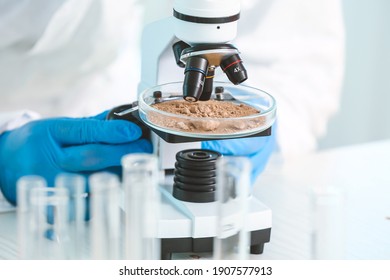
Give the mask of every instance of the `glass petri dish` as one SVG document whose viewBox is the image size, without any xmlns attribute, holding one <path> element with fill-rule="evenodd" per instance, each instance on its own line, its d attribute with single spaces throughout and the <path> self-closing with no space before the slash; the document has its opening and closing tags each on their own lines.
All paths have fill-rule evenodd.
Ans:
<svg viewBox="0 0 390 280">
<path fill-rule="evenodd" d="M 232 105 L 241 106 L 248 106 L 256 112 L 247 116 L 231 117 L 205 117 L 191 116 L 169 112 L 156 108 L 156 104 L 161 104 L 165 102 L 184 102 L 182 90 L 182 82 L 178 82 L 160 85 L 147 89 L 141 93 L 138 99 L 139 114 L 141 119 L 149 126 L 160 131 L 186 137 L 193 137 L 207 139 L 213 139 L 218 138 L 223 139 L 248 136 L 259 133 L 271 127 L 275 120 L 276 116 L 276 103 L 274 98 L 269 94 L 259 89 L 242 85 L 235 85 L 223 82 L 214 82 L 214 87 L 210 101 L 215 103 L 218 102 L 228 102 Z M 197 102 L 200 106 L 204 101 L 199 101 Z"/>
</svg>

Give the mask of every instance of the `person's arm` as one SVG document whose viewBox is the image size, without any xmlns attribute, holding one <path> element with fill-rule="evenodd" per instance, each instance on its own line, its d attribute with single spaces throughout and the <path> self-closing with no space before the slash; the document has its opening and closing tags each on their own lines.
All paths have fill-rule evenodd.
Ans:
<svg viewBox="0 0 390 280">
<path fill-rule="evenodd" d="M 318 138 L 325 134 L 327 123 L 332 115 L 338 110 L 344 67 L 344 31 L 341 0 L 315 1 L 298 0 L 294 1 L 284 0 L 275 0 L 268 3 L 264 1 L 244 1 L 236 44 L 242 53 L 242 57 L 249 76 L 247 84 L 264 90 L 276 98 L 277 103 L 278 127 L 277 141 L 281 153 L 285 155 L 313 151 L 316 147 Z"/>
<path fill-rule="evenodd" d="M 14 129 L 23 125 L 31 121 L 36 120 L 40 118 L 39 114 L 35 112 L 26 110 L 21 111 L 0 112 L 0 134 L 4 132 L 5 131 Z"/>
</svg>

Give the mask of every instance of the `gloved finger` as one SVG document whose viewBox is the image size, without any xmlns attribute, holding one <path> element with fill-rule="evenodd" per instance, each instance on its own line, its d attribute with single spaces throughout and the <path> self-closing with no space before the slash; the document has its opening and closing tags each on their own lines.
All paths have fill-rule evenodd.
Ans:
<svg viewBox="0 0 390 280">
<path fill-rule="evenodd" d="M 61 169 L 70 172 L 97 171 L 114 166 L 119 166 L 121 163 L 121 159 L 124 155 L 132 153 L 152 153 L 152 145 L 148 140 L 144 139 L 139 140 L 128 143 L 114 145 L 98 144 L 91 144 L 67 147 L 63 149 L 63 154 L 60 158 L 58 163 Z"/>
<path fill-rule="evenodd" d="M 52 134 L 55 140 L 61 144 L 66 145 L 76 145 L 92 143 L 99 143 L 116 144 L 130 142 L 138 139 L 141 137 L 142 133 L 141 129 L 135 124 L 131 122 L 122 120 L 104 121 L 93 119 L 60 119 L 53 124 L 50 128 Z"/>
<path fill-rule="evenodd" d="M 224 140 L 220 140 L 206 141 L 202 142 L 202 148 L 217 151 L 225 155 L 245 156 L 253 154 L 261 150 L 264 145 L 267 141 L 266 137 L 251 137 L 249 138 L 244 138 Z"/>
</svg>

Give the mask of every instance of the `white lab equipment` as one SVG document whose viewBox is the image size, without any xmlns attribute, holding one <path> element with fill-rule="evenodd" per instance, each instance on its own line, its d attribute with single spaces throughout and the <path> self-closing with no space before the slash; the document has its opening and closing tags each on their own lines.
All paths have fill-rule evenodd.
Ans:
<svg viewBox="0 0 390 280">
<path fill-rule="evenodd" d="M 84 176 L 78 174 L 66 173 L 62 173 L 57 175 L 55 181 L 55 188 L 66 189 L 68 192 L 68 197 L 69 201 L 68 204 L 67 223 L 69 223 L 69 237 L 70 241 L 69 248 L 70 254 L 69 259 L 86 259 L 88 250 L 87 222 L 86 218 L 87 208 L 88 207 L 86 202 L 87 198 L 86 180 Z"/>
<path fill-rule="evenodd" d="M 90 230 L 89 234 L 90 248 L 89 252 L 91 259 L 107 259 L 105 260 L 119 259 L 123 259 L 123 243 L 121 215 L 121 185 L 118 176 L 114 174 L 105 172 L 99 172 L 90 176 L 89 181 L 91 193 L 90 194 Z"/>
<path fill-rule="evenodd" d="M 161 213 L 160 204 L 160 194 L 158 186 L 159 180 L 158 160 L 155 155 L 145 154 L 130 154 L 122 157 L 123 177 L 123 189 L 124 195 L 123 200 L 125 232 L 125 236 L 123 245 L 125 248 L 125 258 L 130 259 L 155 260 L 160 258 L 160 241 L 158 237 L 158 230 L 159 214 Z"/>
<path fill-rule="evenodd" d="M 72 248 L 70 245 L 68 217 L 68 207 L 69 199 L 67 190 L 62 188 L 50 188 L 41 186 L 43 182 L 40 178 L 22 177 L 19 181 L 20 199 L 21 205 L 18 211 L 18 222 L 20 238 L 20 256 L 24 259 L 71 259 Z"/>
<path fill-rule="evenodd" d="M 18 235 L 18 239 L 19 257 L 22 259 L 26 259 L 31 257 L 33 253 L 31 246 L 31 242 L 33 242 L 30 230 L 31 202 L 31 190 L 34 188 L 43 188 L 47 187 L 45 179 L 39 176 L 27 176 L 19 179 L 17 183 L 17 201 L 18 205 L 17 212 L 18 227 L 17 225 Z"/>
<path fill-rule="evenodd" d="M 346 221 L 346 192 L 341 187 L 334 185 L 315 185 L 311 191 L 311 202 L 312 212 L 311 216 L 312 228 L 312 259 L 333 260 L 341 260 L 346 258 L 346 232 L 347 228 Z"/>
</svg>

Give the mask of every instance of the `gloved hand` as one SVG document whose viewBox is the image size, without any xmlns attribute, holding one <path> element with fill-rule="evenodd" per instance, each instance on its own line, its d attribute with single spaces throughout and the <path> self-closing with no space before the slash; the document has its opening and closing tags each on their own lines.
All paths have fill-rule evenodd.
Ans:
<svg viewBox="0 0 390 280">
<path fill-rule="evenodd" d="M 0 187 L 6 199 L 16 205 L 16 181 L 23 175 L 38 175 L 44 177 L 47 181 L 49 186 L 53 186 L 56 175 L 62 172 L 80 172 L 86 174 L 116 166 L 120 166 L 120 160 L 123 155 L 131 153 L 144 152 L 148 153 L 152 152 L 152 147 L 150 142 L 144 139 L 139 139 L 142 133 L 138 126 L 130 122 L 122 120 L 105 121 L 106 112 L 95 117 L 87 118 L 57 118 L 34 121 L 14 130 L 8 131 L 0 135 Z"/>
<path fill-rule="evenodd" d="M 257 177 L 264 169 L 268 161 L 271 154 L 275 148 L 275 135 L 271 134 L 270 136 L 256 137 L 245 138 L 224 140 L 218 140 L 208 141 L 202 142 L 202 148 L 217 151 L 224 155 L 231 156 L 243 156 L 249 158 L 252 166 L 251 177 L 251 181 L 253 184 Z"/>
</svg>

